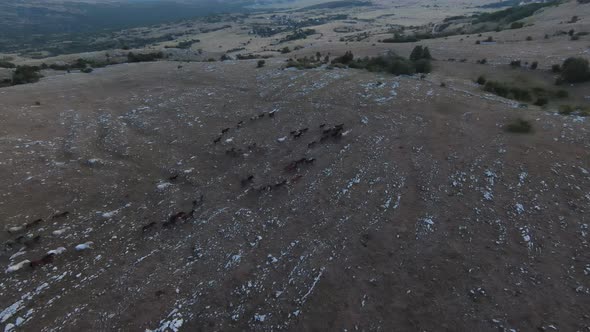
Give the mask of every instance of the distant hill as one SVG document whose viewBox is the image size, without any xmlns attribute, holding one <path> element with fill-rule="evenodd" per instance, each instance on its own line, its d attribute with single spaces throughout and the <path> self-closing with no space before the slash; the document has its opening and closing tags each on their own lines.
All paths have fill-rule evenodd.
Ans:
<svg viewBox="0 0 590 332">
<path fill-rule="evenodd" d="M 114 1 L 110 0 L 58 1 L 14 0 L 8 0 L 0 3 L 0 41 L 26 37 L 37 34 L 70 33 L 90 32 L 105 29 L 115 29 L 132 27 L 190 18 L 223 12 L 238 11 L 243 10 L 243 4 L 239 2 L 208 0 L 193 2 L 186 2 L 151 0 Z"/>
</svg>

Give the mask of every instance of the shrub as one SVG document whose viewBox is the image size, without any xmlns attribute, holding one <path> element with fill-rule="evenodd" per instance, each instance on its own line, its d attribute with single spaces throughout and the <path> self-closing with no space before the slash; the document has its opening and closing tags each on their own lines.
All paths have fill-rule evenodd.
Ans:
<svg viewBox="0 0 590 332">
<path fill-rule="evenodd" d="M 543 106 L 547 104 L 548 103 L 548 99 L 543 97 L 541 97 L 537 99 L 534 103 L 534 105 L 539 106 Z"/>
<path fill-rule="evenodd" d="M 563 115 L 568 115 L 574 112 L 574 108 L 569 105 L 561 105 L 559 108 L 559 113 Z"/>
<path fill-rule="evenodd" d="M 229 55 L 225 54 L 224 54 L 220 57 L 220 61 L 225 61 L 232 60 L 232 59 Z"/>
<path fill-rule="evenodd" d="M 514 22 L 510 25 L 510 29 L 518 29 L 523 27 L 524 25 L 524 23 L 522 22 Z"/>
<path fill-rule="evenodd" d="M 309 29 L 303 30 L 299 29 L 290 34 L 283 38 L 280 42 L 284 42 L 302 39 L 306 39 L 308 35 L 309 36 L 314 34 L 317 32 L 313 29 Z"/>
<path fill-rule="evenodd" d="M 523 119 L 519 118 L 520 119 L 517 119 L 511 123 L 507 124 L 505 128 L 507 132 L 518 133 L 530 133 L 532 130 L 532 125 L 527 121 Z"/>
<path fill-rule="evenodd" d="M 432 57 L 428 48 L 429 47 L 423 47 L 419 45 L 415 46 L 410 55 L 410 60 L 415 61 L 422 59 L 428 59 L 428 60 L 432 59 Z"/>
<path fill-rule="evenodd" d="M 0 60 L 0 68 L 16 68 L 16 65 L 10 62 L 2 60 Z"/>
<path fill-rule="evenodd" d="M 553 64 L 551 68 L 551 69 L 553 73 L 557 73 L 561 72 L 561 66 L 558 64 Z"/>
<path fill-rule="evenodd" d="M 133 63 L 138 62 L 148 62 L 155 61 L 164 57 L 164 55 L 162 52 L 158 52 L 141 54 L 136 54 L 132 52 L 129 52 L 127 56 L 129 62 Z"/>
<path fill-rule="evenodd" d="M 288 58 L 286 67 L 289 68 L 306 69 L 310 69 L 319 67 L 322 63 L 318 61 L 317 62 L 315 57 L 308 58 L 306 55 L 305 57 L 294 60 L 295 59 L 289 59 Z"/>
<path fill-rule="evenodd" d="M 571 83 L 582 82 L 590 80 L 590 69 L 588 61 L 587 59 L 576 57 L 571 57 L 566 59 L 561 67 L 561 77 L 566 81 Z"/>
<path fill-rule="evenodd" d="M 407 36 L 396 33 L 393 38 L 387 38 L 382 40 L 381 42 L 386 43 L 398 43 L 417 42 L 418 38 L 414 36 Z"/>
<path fill-rule="evenodd" d="M 478 60 L 477 61 L 478 64 L 485 64 L 487 63 L 487 59 L 485 57 L 484 59 Z"/>
<path fill-rule="evenodd" d="M 398 75 L 410 75 L 414 74 L 415 70 L 415 69 L 412 62 L 403 58 L 399 57 L 394 59 L 393 59 L 391 63 L 389 65 L 388 70 L 391 74 Z"/>
<path fill-rule="evenodd" d="M 432 67 L 430 61 L 427 59 L 420 59 L 414 62 L 415 70 L 418 73 L 430 73 L 432 69 Z"/>
<path fill-rule="evenodd" d="M 367 57 L 351 62 L 349 66 L 352 68 L 360 68 L 368 70 L 372 72 L 388 72 L 395 75 L 410 75 L 416 72 L 415 62 L 402 57 L 390 51 L 388 54 L 372 58 Z M 431 69 L 425 63 L 421 62 L 420 66 L 422 66 L 420 69 L 425 71 Z M 427 63 L 429 61 L 425 59 L 420 59 Z"/>
<path fill-rule="evenodd" d="M 339 63 L 347 65 L 353 61 L 354 57 L 354 56 L 351 51 L 348 51 L 342 56 L 334 58 L 331 62 L 331 64 L 334 64 Z"/>
<path fill-rule="evenodd" d="M 418 60 L 422 58 L 423 48 L 422 46 L 418 45 L 419 46 L 415 46 L 410 55 L 410 60 L 414 61 Z"/>
<path fill-rule="evenodd" d="M 484 87 L 484 91 L 491 92 L 502 97 L 507 98 L 514 99 L 520 101 L 530 101 L 532 98 L 530 93 L 528 90 L 517 87 L 511 86 L 500 82 L 492 81 L 487 81 Z"/>
<path fill-rule="evenodd" d="M 84 73 L 89 73 L 93 72 L 93 68 L 89 67 L 88 67 L 81 69 L 81 72 Z"/>
<path fill-rule="evenodd" d="M 425 59 L 431 60 L 432 58 L 431 54 L 428 47 L 425 47 L 422 54 L 422 58 Z"/>
<path fill-rule="evenodd" d="M 521 60 L 514 60 L 510 62 L 510 66 L 514 68 L 522 67 L 521 66 Z"/>
<path fill-rule="evenodd" d="M 530 68 L 532 70 L 536 70 L 538 66 L 538 62 L 536 61 L 535 61 L 531 63 Z"/>
<path fill-rule="evenodd" d="M 291 51 L 289 47 L 285 46 L 280 52 L 283 54 L 290 53 Z"/>
<path fill-rule="evenodd" d="M 53 70 L 61 70 L 63 71 L 71 69 L 69 65 L 52 64 L 48 66 L 50 67 L 49 68 Z"/>
<path fill-rule="evenodd" d="M 557 4 L 554 2 L 548 2 L 544 3 L 534 3 L 511 7 L 506 9 L 494 12 L 488 13 L 483 13 L 476 16 L 474 23 L 493 22 L 504 22 L 508 23 L 517 21 L 522 19 L 531 15 L 538 10 L 544 7 L 551 6 Z"/>
<path fill-rule="evenodd" d="M 12 84 L 14 85 L 31 83 L 38 82 L 42 75 L 37 72 L 41 69 L 36 66 L 28 66 L 18 66 L 14 72 L 12 76 Z"/>
<path fill-rule="evenodd" d="M 481 75 L 477 78 L 476 83 L 480 85 L 484 85 L 486 82 L 485 76 Z"/>
<path fill-rule="evenodd" d="M 257 68 L 259 68 L 264 67 L 265 63 L 265 60 L 259 60 L 257 63 Z"/>
<path fill-rule="evenodd" d="M 526 41 L 531 41 L 534 39 L 530 36 L 527 36 L 526 39 Z"/>
<path fill-rule="evenodd" d="M 569 97 L 569 93 L 567 91 L 563 90 L 558 90 L 555 94 L 556 97 L 559 98 L 565 98 Z"/>
</svg>

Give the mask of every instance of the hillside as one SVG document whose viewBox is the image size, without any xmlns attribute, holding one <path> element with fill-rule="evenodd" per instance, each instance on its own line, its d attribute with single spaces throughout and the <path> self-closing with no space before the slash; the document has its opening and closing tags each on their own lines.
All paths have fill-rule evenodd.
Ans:
<svg viewBox="0 0 590 332">
<path fill-rule="evenodd" d="M 590 328 L 590 256 L 589 245 L 590 171 L 589 82 L 554 84 L 561 76 L 551 68 L 571 56 L 589 59 L 588 35 L 576 40 L 555 30 L 589 31 L 590 5 L 569 2 L 535 12 L 523 28 L 425 39 L 418 42 L 379 43 L 387 33 L 367 24 L 370 35 L 365 41 L 328 41 L 335 25 L 329 22 L 312 28 L 325 33 L 320 39 L 289 40 L 290 54 L 263 50 L 274 36 L 257 38 L 243 50 L 227 52 L 243 38 L 239 21 L 227 23 L 231 28 L 196 34 L 203 52 L 190 59 L 156 44 L 133 52 L 171 51 L 167 59 L 124 64 L 128 50 L 108 50 L 112 63 L 89 71 L 42 69 L 39 82 L 0 88 L 0 172 L 2 264 L 6 267 L 0 280 L 0 321 L 5 331 L 87 331 L 120 330 L 182 331 L 360 330 L 375 331 L 583 331 Z M 405 76 L 354 68 L 354 64 L 312 62 L 311 57 L 335 59 L 351 50 L 356 60 L 392 51 L 409 58 L 417 44 L 430 47 L 432 72 Z M 102 51 L 37 59 L 14 55 L 16 64 L 69 63 L 78 58 L 103 59 Z M 474 82 L 480 78 L 529 92 L 530 101 L 486 91 L 491 86 Z M 271 54 L 261 66 L 260 57 L 236 61 L 236 53 Z M 307 56 L 308 70 L 285 66 Z M 206 62 L 206 58 L 230 54 L 230 60 Z M 442 15 L 432 8 L 424 17 Z M 361 14 L 364 8 L 340 9 Z M 580 21 L 567 23 L 576 14 Z"/>
</svg>

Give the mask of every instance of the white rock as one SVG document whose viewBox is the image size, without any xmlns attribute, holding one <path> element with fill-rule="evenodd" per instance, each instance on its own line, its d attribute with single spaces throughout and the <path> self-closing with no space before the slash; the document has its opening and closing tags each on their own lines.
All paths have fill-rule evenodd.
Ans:
<svg viewBox="0 0 590 332">
<path fill-rule="evenodd" d="M 28 260 L 23 260 L 23 261 L 8 267 L 6 270 L 7 273 L 9 273 L 17 271 L 24 267 L 26 265 L 30 263 L 30 261 Z"/>
<path fill-rule="evenodd" d="M 120 210 L 112 210 L 114 211 L 106 212 L 102 213 L 102 217 L 106 219 L 109 219 L 113 217 L 120 212 L 118 211 Z"/>
<path fill-rule="evenodd" d="M 52 254 L 57 255 L 61 254 L 66 251 L 66 248 L 62 247 L 59 247 L 53 250 L 48 251 L 47 254 Z"/>
<path fill-rule="evenodd" d="M 15 227 L 11 227 L 7 230 L 11 233 L 17 232 L 22 230 L 23 228 L 23 226 L 13 226 Z"/>
<path fill-rule="evenodd" d="M 517 213 L 520 214 L 522 214 L 524 211 L 524 206 L 522 204 L 518 203 L 515 204 L 515 205 Z"/>
<path fill-rule="evenodd" d="M 67 229 L 65 228 L 63 229 L 56 230 L 52 232 L 53 235 L 58 236 L 66 232 Z"/>
<path fill-rule="evenodd" d="M 77 245 L 75 248 L 77 251 L 87 250 L 85 249 L 91 249 L 93 244 L 95 244 L 91 241 L 85 243 Z"/>
<path fill-rule="evenodd" d="M 172 185 L 172 184 L 168 182 L 165 182 L 158 184 L 157 187 L 158 190 L 163 190 Z"/>
</svg>

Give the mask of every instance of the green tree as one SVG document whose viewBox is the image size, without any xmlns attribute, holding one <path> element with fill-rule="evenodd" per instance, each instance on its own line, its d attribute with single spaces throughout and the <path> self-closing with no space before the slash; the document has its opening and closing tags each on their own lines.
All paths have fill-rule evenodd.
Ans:
<svg viewBox="0 0 590 332">
<path fill-rule="evenodd" d="M 422 55 L 422 59 L 430 59 L 428 60 L 432 59 L 432 56 L 431 55 L 428 47 L 424 47 L 424 49 Z"/>
<path fill-rule="evenodd" d="M 420 45 L 416 46 L 415 46 L 410 55 L 410 60 L 415 61 L 422 59 L 424 50 L 423 51 L 423 47 Z"/>
<path fill-rule="evenodd" d="M 565 60 L 561 68 L 561 77 L 566 81 L 571 83 L 582 82 L 590 80 L 590 69 L 588 60 L 583 58 L 575 57 L 570 57 Z"/>
<path fill-rule="evenodd" d="M 429 60 L 425 59 L 420 59 L 414 62 L 416 72 L 419 73 L 428 73 L 431 71 L 432 67 Z"/>
</svg>

